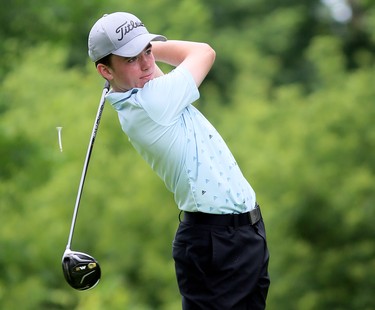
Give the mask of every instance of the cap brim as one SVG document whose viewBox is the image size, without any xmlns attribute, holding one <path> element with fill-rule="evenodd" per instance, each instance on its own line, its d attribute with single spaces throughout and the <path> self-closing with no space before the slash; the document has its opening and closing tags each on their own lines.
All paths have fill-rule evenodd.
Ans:
<svg viewBox="0 0 375 310">
<path fill-rule="evenodd" d="M 118 56 L 127 57 L 132 57 L 136 56 L 142 52 L 147 46 L 151 41 L 167 41 L 167 38 L 161 35 L 151 34 L 143 34 L 136 37 L 126 44 L 120 48 L 111 53 Z"/>
</svg>

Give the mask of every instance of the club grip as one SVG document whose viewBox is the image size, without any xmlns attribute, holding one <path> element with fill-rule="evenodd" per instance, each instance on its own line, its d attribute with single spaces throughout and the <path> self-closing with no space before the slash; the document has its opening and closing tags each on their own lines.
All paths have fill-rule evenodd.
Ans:
<svg viewBox="0 0 375 310">
<path fill-rule="evenodd" d="M 107 80 L 106 79 L 103 89 L 107 89 L 107 93 L 109 91 L 110 87 L 109 81 Z"/>
</svg>

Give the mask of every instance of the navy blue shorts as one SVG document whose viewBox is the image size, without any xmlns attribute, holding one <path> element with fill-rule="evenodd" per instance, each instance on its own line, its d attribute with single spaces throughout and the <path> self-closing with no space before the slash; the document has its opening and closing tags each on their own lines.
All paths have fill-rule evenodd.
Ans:
<svg viewBox="0 0 375 310">
<path fill-rule="evenodd" d="M 184 221 L 180 222 L 173 244 L 173 255 L 179 289 L 182 296 L 182 309 L 187 310 L 243 310 L 247 309 L 256 310 L 265 309 L 267 295 L 270 282 L 268 271 L 269 254 L 267 247 L 265 229 L 263 221 L 261 218 L 255 225 L 246 224 L 238 227 L 197 224 L 192 224 Z"/>
</svg>

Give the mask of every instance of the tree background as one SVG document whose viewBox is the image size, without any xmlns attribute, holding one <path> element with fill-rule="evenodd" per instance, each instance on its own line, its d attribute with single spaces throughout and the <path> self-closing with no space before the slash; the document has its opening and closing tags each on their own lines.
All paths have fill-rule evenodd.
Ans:
<svg viewBox="0 0 375 310">
<path fill-rule="evenodd" d="M 197 104 L 227 141 L 244 173 L 256 191 L 265 219 L 271 256 L 270 271 L 272 281 L 268 301 L 268 309 L 374 309 L 375 271 L 375 191 L 375 70 L 375 4 L 374 0 L 300 1 L 149 0 L 140 1 L 58 0 L 48 4 L 44 1 L 1 0 L 0 24 L 0 309 L 96 309 L 173 310 L 181 308 L 170 247 L 178 224 L 178 212 L 171 194 L 132 148 L 119 126 L 116 114 L 109 105 L 105 108 L 92 155 L 73 241 L 73 249 L 89 253 L 99 260 L 103 273 L 101 282 L 95 289 L 83 292 L 74 291 L 65 282 L 61 268 L 61 258 L 65 248 L 84 159 L 103 84 L 87 54 L 87 35 L 94 22 L 106 12 L 129 11 L 140 17 L 152 32 L 165 34 L 168 38 L 209 42 L 217 52 L 217 61 L 201 89 L 201 98 Z M 56 126 L 62 126 L 63 152 L 59 152 Z"/>
</svg>

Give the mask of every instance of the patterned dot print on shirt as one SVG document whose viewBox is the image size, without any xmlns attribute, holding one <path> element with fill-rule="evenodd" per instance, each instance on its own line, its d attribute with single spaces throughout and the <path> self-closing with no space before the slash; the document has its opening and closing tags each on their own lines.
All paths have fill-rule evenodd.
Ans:
<svg viewBox="0 0 375 310">
<path fill-rule="evenodd" d="M 210 209 L 204 211 L 214 212 L 225 206 L 243 213 L 246 209 L 246 204 L 250 199 L 246 187 L 248 184 L 244 179 L 232 154 L 223 139 L 210 123 L 204 121 L 202 126 L 193 127 L 195 123 L 192 122 L 193 126 L 187 126 L 189 139 L 188 144 L 195 142 L 196 143 L 189 146 L 195 150 L 190 153 L 193 158 L 187 159 L 188 171 L 190 181 L 192 185 L 192 189 L 196 195 L 197 209 L 208 207 Z M 192 114 L 193 120 L 200 115 Z"/>
</svg>

